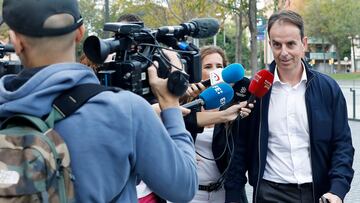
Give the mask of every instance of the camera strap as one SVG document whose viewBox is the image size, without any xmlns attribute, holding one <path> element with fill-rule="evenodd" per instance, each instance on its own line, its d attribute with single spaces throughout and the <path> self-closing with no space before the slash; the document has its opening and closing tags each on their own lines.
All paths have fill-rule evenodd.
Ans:
<svg viewBox="0 0 360 203">
<path fill-rule="evenodd" d="M 108 87 L 97 84 L 89 83 L 85 84 L 81 84 L 76 86 L 64 92 L 54 100 L 53 105 L 53 107 L 59 111 L 62 115 L 66 117 L 68 116 L 79 108 L 89 100 L 89 99 L 103 91 L 109 91 L 118 92 L 122 89 L 121 88 L 115 87 Z"/>
</svg>

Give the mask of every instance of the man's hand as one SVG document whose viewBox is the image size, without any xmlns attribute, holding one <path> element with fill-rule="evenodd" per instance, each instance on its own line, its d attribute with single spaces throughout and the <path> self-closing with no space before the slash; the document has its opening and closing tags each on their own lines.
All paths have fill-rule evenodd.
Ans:
<svg viewBox="0 0 360 203">
<path fill-rule="evenodd" d="M 338 196 L 331 193 L 327 193 L 322 196 L 325 197 L 328 201 L 330 203 L 342 203 L 341 197 L 340 199 Z M 321 203 L 324 203 L 322 202 L 321 201 L 320 199 L 320 202 Z"/>
<path fill-rule="evenodd" d="M 247 103 L 247 101 L 246 101 L 241 102 L 241 103 L 233 105 L 226 109 L 222 111 L 223 113 L 223 117 L 222 115 L 223 122 L 227 122 L 235 120 L 239 115 L 242 118 L 244 118 L 248 116 L 251 112 L 251 108 L 253 108 L 253 104 L 249 104 L 249 107 L 246 107 Z"/>
<path fill-rule="evenodd" d="M 193 98 L 197 97 L 200 93 L 206 89 L 206 88 L 201 82 L 199 83 L 194 84 L 196 83 L 194 83 L 189 86 L 186 92 L 186 95 L 189 97 Z"/>
<path fill-rule="evenodd" d="M 179 105 L 179 98 L 176 96 L 170 93 L 167 87 L 167 79 L 163 79 L 158 77 L 157 72 L 157 68 L 154 67 L 159 65 L 158 64 L 155 60 L 154 64 L 156 65 L 152 65 L 148 68 L 149 82 L 150 86 L 153 93 L 157 98 L 158 99 L 161 110 L 172 107 L 178 107 Z"/>
<path fill-rule="evenodd" d="M 157 72 L 158 62 L 155 61 L 153 66 L 152 64 L 148 69 L 149 81 L 153 94 L 157 97 L 161 110 L 172 107 L 178 107 L 179 105 L 179 97 L 176 96 L 169 92 L 167 85 L 168 79 L 163 79 L 158 77 Z M 166 50 L 163 50 L 164 54 L 166 54 L 171 63 L 172 64 L 180 69 L 182 68 L 182 65 L 180 60 L 175 52 Z M 173 67 L 171 67 L 171 71 L 177 70 Z"/>
<path fill-rule="evenodd" d="M 152 106 L 154 110 L 160 118 L 161 109 L 159 103 L 155 103 L 153 104 L 152 105 Z M 183 116 L 184 116 L 188 115 L 191 111 L 192 110 L 179 106 L 181 107 L 179 107 L 181 111 Z"/>
</svg>

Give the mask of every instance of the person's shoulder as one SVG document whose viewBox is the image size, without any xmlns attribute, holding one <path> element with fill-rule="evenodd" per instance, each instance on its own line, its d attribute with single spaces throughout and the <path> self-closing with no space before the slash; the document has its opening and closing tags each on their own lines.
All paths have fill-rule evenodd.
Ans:
<svg viewBox="0 0 360 203">
<path fill-rule="evenodd" d="M 128 104 L 136 107 L 140 107 L 137 105 L 144 106 L 150 106 L 150 104 L 142 97 L 132 92 L 127 90 L 122 89 L 118 91 L 106 91 L 101 94 L 104 94 L 102 98 L 106 100 L 108 100 L 109 103 L 114 103 L 114 105 L 124 104 Z"/>
<path fill-rule="evenodd" d="M 340 93 L 342 93 L 340 85 L 337 82 L 337 81 L 330 76 L 326 74 L 322 73 L 318 71 L 312 70 L 313 74 L 313 79 L 309 79 L 311 80 L 315 80 L 315 82 L 310 82 L 310 86 L 312 86 L 316 91 L 321 90 L 322 93 L 330 96 L 335 98 L 333 99 L 337 99 L 335 97 L 343 95 Z"/>
</svg>

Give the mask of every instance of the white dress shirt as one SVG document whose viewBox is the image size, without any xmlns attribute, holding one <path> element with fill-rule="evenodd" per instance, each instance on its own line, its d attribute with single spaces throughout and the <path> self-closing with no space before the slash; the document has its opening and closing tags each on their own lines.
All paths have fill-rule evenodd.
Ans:
<svg viewBox="0 0 360 203">
<path fill-rule="evenodd" d="M 275 76 L 271 93 L 268 121 L 269 125 L 269 130 L 268 149 L 265 170 L 263 178 L 270 181 L 280 183 L 294 183 L 299 184 L 312 182 L 312 177 L 310 157 L 310 148 L 309 129 L 305 99 L 306 82 L 307 80 L 306 71 L 303 69 L 302 77 L 299 83 L 293 86 L 289 84 L 281 82 L 276 67 L 275 72 Z"/>
</svg>

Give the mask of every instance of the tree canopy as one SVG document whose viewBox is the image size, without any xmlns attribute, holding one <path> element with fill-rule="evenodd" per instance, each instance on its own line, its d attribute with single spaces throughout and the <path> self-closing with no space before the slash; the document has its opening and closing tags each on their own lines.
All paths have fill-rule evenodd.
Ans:
<svg viewBox="0 0 360 203">
<path fill-rule="evenodd" d="M 303 13 L 302 11 L 304 17 L 307 35 L 320 38 L 324 37 L 326 39 L 335 46 L 339 55 L 338 58 L 342 58 L 349 53 L 350 47 L 350 40 L 347 38 L 350 36 L 355 36 L 356 34 L 360 34 L 360 26 L 358 26 L 359 21 L 360 17 L 360 1 L 356 0 L 349 0 L 345 1 L 341 0 L 305 0 L 305 7 Z"/>
</svg>

